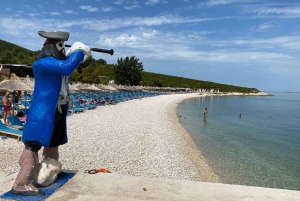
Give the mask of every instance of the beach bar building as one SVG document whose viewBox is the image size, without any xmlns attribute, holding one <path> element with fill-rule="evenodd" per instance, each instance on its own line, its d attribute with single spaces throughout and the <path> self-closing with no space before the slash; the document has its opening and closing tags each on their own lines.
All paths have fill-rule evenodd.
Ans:
<svg viewBox="0 0 300 201">
<path fill-rule="evenodd" d="M 0 74 L 9 76 L 13 73 L 14 73 L 19 77 L 26 77 L 28 74 L 31 77 L 33 77 L 33 73 L 32 66 L 27 64 L 0 64 Z"/>
</svg>

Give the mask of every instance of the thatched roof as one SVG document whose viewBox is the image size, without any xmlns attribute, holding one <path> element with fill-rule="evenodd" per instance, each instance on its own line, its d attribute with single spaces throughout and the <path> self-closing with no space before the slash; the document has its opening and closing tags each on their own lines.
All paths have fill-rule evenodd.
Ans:
<svg viewBox="0 0 300 201">
<path fill-rule="evenodd" d="M 111 86 L 117 90 L 123 90 L 124 88 L 125 87 L 121 85 L 111 84 Z"/>
<path fill-rule="evenodd" d="M 30 75 L 27 75 L 25 79 L 22 80 L 22 82 L 23 82 L 32 88 L 34 88 L 34 86 L 35 82 L 33 80 L 32 82 L 29 76 Z"/>
<path fill-rule="evenodd" d="M 87 84 L 77 83 L 78 84 L 74 84 L 73 86 L 80 90 L 89 90 L 89 89 Z"/>
<path fill-rule="evenodd" d="M 110 85 L 106 85 L 106 87 L 109 89 L 107 90 L 114 91 L 117 89 L 115 88 Z"/>
<path fill-rule="evenodd" d="M 92 85 L 88 85 L 88 90 L 95 91 L 101 91 L 101 89 L 100 89 L 93 84 Z"/>
<path fill-rule="evenodd" d="M 79 89 L 70 84 L 67 86 L 69 86 L 69 90 L 72 91 L 79 91 Z"/>
<path fill-rule="evenodd" d="M 19 77 L 14 74 L 12 74 L 10 80 L 5 80 L 0 83 L 0 89 L 11 91 L 33 91 L 33 87 L 28 86 L 28 85 L 21 81 Z"/>
<path fill-rule="evenodd" d="M 102 90 L 108 90 L 106 86 L 102 84 L 98 84 L 96 87 Z"/>
<path fill-rule="evenodd" d="M 115 91 L 116 89 L 110 85 L 106 85 L 101 84 L 97 85 L 97 87 L 103 90 Z"/>
</svg>

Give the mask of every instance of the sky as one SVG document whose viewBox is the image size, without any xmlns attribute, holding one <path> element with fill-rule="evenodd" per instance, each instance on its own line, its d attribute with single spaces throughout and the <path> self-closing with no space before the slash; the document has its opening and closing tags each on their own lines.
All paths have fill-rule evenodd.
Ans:
<svg viewBox="0 0 300 201">
<path fill-rule="evenodd" d="M 10 42 L 34 51 L 41 49 L 44 39 L 37 34 L 38 31 L 70 31 L 70 39 L 65 43 L 71 45 L 75 42 L 79 41 L 91 47 L 106 49 L 114 49 L 115 53 L 112 57 L 107 54 L 93 52 L 93 57 L 97 59 L 102 58 L 110 64 L 116 64 L 118 58 L 122 58 L 134 56 L 143 63 L 145 71 L 220 83 L 255 88 L 261 91 L 272 92 L 300 92 L 300 0 L 143 0 L 43 0 L 0 0 L 0 39 Z"/>
</svg>

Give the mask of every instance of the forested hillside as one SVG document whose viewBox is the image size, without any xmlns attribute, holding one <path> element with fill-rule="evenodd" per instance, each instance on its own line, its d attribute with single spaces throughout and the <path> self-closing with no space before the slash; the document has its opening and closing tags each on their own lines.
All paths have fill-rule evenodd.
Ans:
<svg viewBox="0 0 300 201">
<path fill-rule="evenodd" d="M 16 45 L 2 40 L 0 40 L 0 63 L 5 64 L 5 63 L 14 64 L 29 64 L 31 65 L 34 61 L 37 55 L 38 55 L 38 51 L 32 51 Z"/>
<path fill-rule="evenodd" d="M 249 88 L 230 85 L 216 83 L 192 79 L 160 74 L 149 72 L 142 72 L 142 80 L 139 85 L 149 86 L 170 87 L 190 88 L 195 89 L 203 88 L 206 89 L 218 89 L 222 92 L 258 92 L 258 90 L 254 88 Z M 79 81 L 89 83 L 102 83 L 107 84 L 110 80 L 114 80 L 113 68 L 115 64 L 107 64 L 106 60 L 100 59 L 96 60 L 91 57 L 87 61 L 83 63 L 77 68 L 71 76 L 70 80 L 74 82 Z M 31 66 L 39 52 L 40 51 L 32 51 L 8 42 L 0 40 L 0 63 L 5 64 L 5 63 L 14 64 L 30 64 Z"/>
</svg>

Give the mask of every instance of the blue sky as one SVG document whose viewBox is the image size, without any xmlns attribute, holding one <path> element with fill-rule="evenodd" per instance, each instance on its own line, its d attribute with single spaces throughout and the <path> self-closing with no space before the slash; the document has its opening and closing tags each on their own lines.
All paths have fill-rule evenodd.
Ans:
<svg viewBox="0 0 300 201">
<path fill-rule="evenodd" d="M 64 0 L 39 1 L 35 0 L 0 0 L 0 39 L 11 42 L 31 50 L 37 50 L 41 49 L 44 39 L 37 35 L 38 30 L 51 31 L 59 30 L 70 32 L 70 37 L 66 44 L 72 44 L 76 41 L 82 42 L 88 46 L 115 50 L 115 55 L 112 56 L 93 52 L 94 59 L 104 58 L 108 63 L 115 64 L 118 58 L 129 56 L 136 56 L 144 65 L 145 71 L 172 75 L 202 80 L 248 87 L 255 87 L 262 91 L 295 91 L 300 92 L 300 0 L 163 0 L 76 0 L 72 1 Z"/>
</svg>

